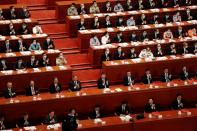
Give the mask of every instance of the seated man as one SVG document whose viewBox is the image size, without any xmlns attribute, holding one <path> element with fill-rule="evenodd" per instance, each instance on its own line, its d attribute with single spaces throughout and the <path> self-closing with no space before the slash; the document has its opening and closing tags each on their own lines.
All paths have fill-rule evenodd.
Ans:
<svg viewBox="0 0 197 131">
<path fill-rule="evenodd" d="M 5 20 L 3 13 L 4 13 L 2 9 L 0 7 L 0 20 Z"/>
<path fill-rule="evenodd" d="M 189 80 L 189 74 L 185 65 L 182 69 L 181 74 L 180 72 L 180 76 L 181 80 Z"/>
<path fill-rule="evenodd" d="M 132 86 L 134 83 L 134 78 L 131 74 L 131 72 L 127 72 L 127 73 L 123 80 L 124 81 L 124 85 L 127 86 Z"/>
<path fill-rule="evenodd" d="M 162 49 L 161 45 L 159 44 L 157 44 L 157 46 L 155 56 L 156 56 L 160 57 L 164 55 Z"/>
<path fill-rule="evenodd" d="M 154 35 L 153 38 L 157 40 L 161 39 L 160 33 L 159 29 L 157 29 L 154 31 Z"/>
<path fill-rule="evenodd" d="M 141 17 L 141 23 L 142 25 L 146 25 L 147 23 L 147 19 L 145 14 L 142 14 Z"/>
<path fill-rule="evenodd" d="M 94 0 L 92 6 L 90 6 L 89 11 L 90 14 L 100 13 L 100 10 L 98 6 L 96 1 Z"/>
<path fill-rule="evenodd" d="M 120 46 L 118 46 L 116 52 L 115 50 L 114 59 L 117 60 L 121 60 L 125 58 L 125 54 L 122 50 L 122 47 Z"/>
<path fill-rule="evenodd" d="M 183 103 L 185 103 L 183 99 L 182 100 L 182 95 L 180 94 L 178 94 L 175 101 L 173 102 L 172 107 L 172 108 L 176 110 L 183 109 L 185 104 Z"/>
<path fill-rule="evenodd" d="M 17 42 L 16 41 L 17 46 L 16 44 L 17 48 L 16 46 L 17 49 L 16 50 L 17 52 L 21 52 L 26 51 L 26 45 L 23 41 L 22 38 L 19 38 Z"/>
<path fill-rule="evenodd" d="M 90 118 L 93 119 L 101 118 L 103 115 L 101 111 L 101 107 L 99 105 L 95 105 L 94 109 L 93 110 L 90 114 Z"/>
<path fill-rule="evenodd" d="M 114 12 L 123 12 L 124 10 L 124 9 L 120 2 L 118 1 L 120 0 L 117 0 L 116 5 L 114 7 Z"/>
<path fill-rule="evenodd" d="M 140 39 L 142 40 L 140 41 L 148 41 L 149 40 L 147 31 L 143 31 L 143 32 Z"/>
<path fill-rule="evenodd" d="M 81 82 L 79 81 L 77 76 L 75 75 L 74 75 L 71 82 L 69 84 L 69 90 L 74 92 L 75 91 L 80 91 L 82 87 L 81 86 Z"/>
<path fill-rule="evenodd" d="M 60 83 L 59 82 L 57 77 L 55 77 L 53 82 L 50 86 L 49 89 L 50 93 L 53 93 L 51 94 L 56 93 L 60 93 L 62 89 L 62 87 Z"/>
<path fill-rule="evenodd" d="M 99 29 L 100 28 L 100 24 L 98 16 L 95 16 L 94 19 L 93 23 L 93 27 L 91 28 L 95 29 Z"/>
<path fill-rule="evenodd" d="M 13 36 L 11 35 L 16 35 L 16 32 L 13 24 L 12 21 L 9 25 L 9 34 L 7 35 Z"/>
<path fill-rule="evenodd" d="M 170 45 L 169 53 L 167 54 L 172 55 L 176 55 L 177 53 L 176 47 L 174 43 Z"/>
<path fill-rule="evenodd" d="M 27 23 L 23 22 L 18 32 L 21 36 L 22 35 L 29 34 L 28 26 Z"/>
<path fill-rule="evenodd" d="M 20 18 L 23 19 L 29 18 L 31 15 L 27 7 L 25 6 L 24 6 L 21 11 L 20 14 Z"/>
<path fill-rule="evenodd" d="M 146 69 L 144 76 L 142 78 L 142 82 L 145 84 L 151 84 L 153 82 L 150 70 L 148 69 Z"/>
<path fill-rule="evenodd" d="M 108 78 L 107 80 L 106 74 L 102 73 L 100 78 L 98 79 L 97 84 L 98 88 L 101 89 L 109 88 L 110 84 Z"/>
<path fill-rule="evenodd" d="M 194 52 L 196 55 L 197 51 L 197 43 L 195 43 L 194 48 Z"/>
<path fill-rule="evenodd" d="M 103 8 L 104 11 L 110 13 L 108 12 L 112 12 L 112 9 L 111 4 L 109 0 L 107 0 L 106 3 Z"/>
<path fill-rule="evenodd" d="M 152 52 L 148 46 L 147 48 L 142 50 L 139 55 L 139 58 L 146 58 L 153 59 L 154 57 L 153 53 Z"/>
<path fill-rule="evenodd" d="M 180 12 L 178 12 L 174 15 L 173 16 L 173 22 L 181 22 L 182 21 L 181 18 Z"/>
<path fill-rule="evenodd" d="M 164 82 L 170 82 L 172 80 L 172 76 L 169 72 L 168 68 L 164 68 L 164 71 L 161 76 L 161 81 Z"/>
<path fill-rule="evenodd" d="M 127 22 L 127 26 L 135 26 L 136 24 L 133 16 L 132 16 L 127 20 L 126 24 Z"/>
<path fill-rule="evenodd" d="M 131 48 L 128 54 L 128 58 L 131 59 L 137 58 L 137 55 L 135 51 L 135 48 Z"/>
<path fill-rule="evenodd" d="M 5 44 L 3 46 L 1 50 L 2 53 L 11 53 L 13 51 L 12 47 L 13 49 L 12 45 L 8 39 L 6 41 L 5 39 Z"/>
<path fill-rule="evenodd" d="M 75 110 L 75 108 L 74 110 L 73 108 L 69 110 L 69 112 L 63 120 L 62 123 L 62 131 L 73 131 L 77 130 L 78 126 L 77 114 Z"/>
<path fill-rule="evenodd" d="M 111 56 L 109 48 L 106 48 L 105 51 L 101 56 L 101 61 L 110 61 L 111 60 Z"/>
<path fill-rule="evenodd" d="M 116 27 L 119 27 L 124 26 L 124 22 L 123 17 L 118 17 L 117 21 L 116 22 Z"/>
<path fill-rule="evenodd" d="M 1 61 L 0 59 L 0 71 L 8 70 L 8 68 L 6 60 L 2 59 Z"/>
<path fill-rule="evenodd" d="M 193 16 L 189 7 L 186 8 L 187 19 L 188 21 L 193 19 Z"/>
<path fill-rule="evenodd" d="M 67 9 L 67 15 L 70 16 L 78 15 L 78 13 L 77 9 L 74 2 L 73 4 L 72 2 L 71 6 Z"/>
<path fill-rule="evenodd" d="M 57 58 L 56 59 L 56 65 L 59 66 L 63 66 L 67 64 L 67 61 L 64 56 L 62 52 L 61 52 Z"/>
<path fill-rule="evenodd" d="M 48 115 L 47 115 L 45 119 L 44 124 L 50 125 L 51 124 L 56 124 L 57 122 L 57 118 L 54 111 L 50 111 Z"/>
<path fill-rule="evenodd" d="M 174 39 L 173 34 L 169 28 L 168 30 L 164 32 L 163 37 L 163 39 L 173 39 L 173 37 Z"/>
<path fill-rule="evenodd" d="M 84 3 L 80 4 L 80 9 L 79 7 L 78 14 L 82 15 L 87 13 L 85 12 L 87 12 L 84 4 L 82 4 Z"/>
<path fill-rule="evenodd" d="M 80 30 L 85 30 L 86 28 L 85 20 L 86 19 L 82 18 L 81 17 L 80 22 L 77 26 L 77 29 Z"/>
<path fill-rule="evenodd" d="M 145 109 L 144 109 L 146 113 L 150 113 L 158 111 L 158 105 L 154 103 L 153 99 L 151 98 L 149 98 L 148 102 L 145 106 Z"/>
<path fill-rule="evenodd" d="M 102 45 L 109 44 L 111 43 L 109 33 L 107 32 L 106 31 L 102 37 L 101 36 L 101 41 Z"/>
<path fill-rule="evenodd" d="M 17 70 L 25 69 L 26 67 L 26 65 L 21 58 L 18 58 L 17 62 L 15 64 L 14 69 Z"/>
<path fill-rule="evenodd" d="M 93 34 L 92 38 L 90 38 L 90 46 L 97 46 L 101 45 L 101 44 L 97 36 L 95 35 L 97 34 Z"/>
<path fill-rule="evenodd" d="M 43 32 L 41 26 L 37 25 L 35 25 L 32 29 L 33 34 L 42 34 Z"/>
<path fill-rule="evenodd" d="M 178 38 L 182 38 L 186 35 L 185 34 L 181 26 L 179 26 L 177 32 L 178 33 L 176 33 Z"/>
<path fill-rule="evenodd" d="M 50 61 L 47 55 L 47 54 L 44 53 L 42 57 L 39 61 L 39 66 L 41 67 L 45 67 L 50 65 Z"/>
<path fill-rule="evenodd" d="M 112 25 L 110 21 L 110 16 L 108 15 L 106 15 L 105 20 L 105 28 L 109 28 L 113 26 Z"/>
<path fill-rule="evenodd" d="M 132 2 L 131 0 L 127 0 L 126 3 L 126 5 L 125 6 L 127 11 L 129 11 L 133 9 Z"/>
<path fill-rule="evenodd" d="M 115 43 L 119 43 L 124 42 L 124 41 L 123 37 L 122 32 L 117 32 L 116 37 L 115 35 L 114 41 Z"/>
<path fill-rule="evenodd" d="M 184 42 L 183 45 L 182 53 L 184 54 L 188 54 L 189 52 L 189 50 L 188 43 Z"/>
<path fill-rule="evenodd" d="M 55 46 L 53 40 L 49 37 L 47 37 L 43 44 L 43 49 L 46 50 L 51 49 L 55 49 Z"/>
<path fill-rule="evenodd" d="M 137 42 L 138 41 L 137 36 L 135 32 L 132 32 L 131 36 L 129 38 L 131 42 Z"/>
<path fill-rule="evenodd" d="M 5 120 L 3 115 L 0 115 L 0 130 L 6 130 L 5 124 L 4 121 Z"/>
<path fill-rule="evenodd" d="M 35 82 L 32 80 L 31 80 L 29 85 L 26 90 L 26 95 L 29 96 L 33 96 L 39 94 L 39 89 L 35 86 Z"/>
<path fill-rule="evenodd" d="M 22 119 L 21 117 L 16 125 L 19 129 L 20 128 L 31 126 L 31 124 L 29 120 L 29 115 L 30 114 L 26 113 L 22 116 Z"/>
<path fill-rule="evenodd" d="M 14 6 L 10 6 L 9 10 L 10 8 L 9 13 L 9 19 L 17 19 L 15 8 Z"/>
<path fill-rule="evenodd" d="M 41 49 L 41 47 L 39 42 L 36 42 L 38 41 L 34 39 L 32 44 L 30 45 L 29 50 L 30 51 L 42 50 Z"/>
<path fill-rule="evenodd" d="M 144 5 L 142 4 L 144 4 L 142 0 L 138 0 L 138 7 L 140 10 L 144 9 Z"/>
<path fill-rule="evenodd" d="M 128 102 L 124 101 L 122 101 L 121 105 L 117 107 L 116 111 L 116 115 L 120 116 L 121 115 L 127 115 L 131 114 L 131 109 L 129 105 L 128 106 Z"/>
<path fill-rule="evenodd" d="M 4 97 L 7 98 L 12 98 L 16 96 L 16 94 L 13 88 L 12 82 L 7 82 L 7 86 L 4 92 Z"/>
<path fill-rule="evenodd" d="M 31 57 L 31 58 L 29 62 L 27 63 L 27 67 L 30 68 L 37 68 L 39 63 L 38 59 L 37 61 L 34 55 L 32 56 Z"/>
</svg>

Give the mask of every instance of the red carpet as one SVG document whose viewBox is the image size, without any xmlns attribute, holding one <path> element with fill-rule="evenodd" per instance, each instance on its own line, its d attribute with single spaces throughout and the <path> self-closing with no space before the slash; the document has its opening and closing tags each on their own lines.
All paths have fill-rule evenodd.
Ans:
<svg viewBox="0 0 197 131">
<path fill-rule="evenodd" d="M 47 1 L 48 0 L 18 0 L 16 1 L 21 4 L 32 5 L 30 6 L 35 5 L 45 5 Z"/>
<path fill-rule="evenodd" d="M 64 38 L 62 39 L 54 39 L 54 44 L 55 42 L 56 49 L 61 49 L 59 50 L 63 49 L 66 50 L 64 49 L 78 48 L 77 44 L 75 40 L 71 40 L 70 38 Z"/>
<path fill-rule="evenodd" d="M 56 19 L 55 12 L 55 10 L 33 10 L 35 11 L 30 11 L 32 17 L 30 17 L 38 20 L 52 19 Z M 54 29 L 52 28 L 51 28 L 52 30 Z"/>
<path fill-rule="evenodd" d="M 65 56 L 68 62 L 68 64 L 72 65 L 81 64 L 90 64 L 89 60 L 87 56 L 87 54 L 70 54 Z"/>
<path fill-rule="evenodd" d="M 59 33 L 66 32 L 65 25 L 66 24 L 45 24 L 40 26 L 42 27 L 42 28 L 45 33 Z"/>
</svg>

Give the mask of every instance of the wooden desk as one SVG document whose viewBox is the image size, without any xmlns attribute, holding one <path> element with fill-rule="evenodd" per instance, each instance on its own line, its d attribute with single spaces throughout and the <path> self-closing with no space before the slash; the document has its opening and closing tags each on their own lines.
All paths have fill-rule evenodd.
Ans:
<svg viewBox="0 0 197 131">
<path fill-rule="evenodd" d="M 5 59 L 8 65 L 8 67 L 11 67 L 9 68 L 13 67 L 13 66 L 16 62 L 18 58 L 22 58 L 25 63 L 29 62 L 32 55 L 33 57 L 33 54 L 36 58 L 36 60 L 37 60 L 41 59 L 43 54 L 46 53 L 48 57 L 50 60 L 50 64 L 51 66 L 55 66 L 56 64 L 56 58 L 59 56 L 60 52 L 59 50 L 51 50 L 45 51 L 47 50 L 43 50 L 39 51 L 33 52 L 29 51 L 20 52 L 6 53 L 0 53 L 0 60 L 3 59 Z"/>
<path fill-rule="evenodd" d="M 43 93 L 36 97 L 42 100 L 33 100 L 33 97 L 19 96 L 13 99 L 14 103 L 10 103 L 10 99 L 0 98 L 0 109 L 2 113 L 5 117 L 8 122 L 13 123 L 25 112 L 28 112 L 32 121 L 38 124 L 43 121 L 47 113 L 51 110 L 55 111 L 59 121 L 60 121 L 67 111 L 71 108 L 75 108 L 79 114 L 79 119 L 86 119 L 90 112 L 93 107 L 97 104 L 101 105 L 102 111 L 104 112 L 104 116 L 113 116 L 116 108 L 123 100 L 127 100 L 129 104 L 133 107 L 133 113 L 140 113 L 144 111 L 144 106 L 147 102 L 148 98 L 153 98 L 156 103 L 160 104 L 161 110 L 167 110 L 171 109 L 172 103 L 176 97 L 177 93 L 183 94 L 184 99 L 187 100 L 187 107 L 191 107 L 195 103 L 197 99 L 196 93 L 197 89 L 196 85 L 193 85 L 193 82 L 197 82 L 197 79 L 193 79 L 187 84 L 189 85 L 184 85 L 184 82 L 179 80 L 175 80 L 171 82 L 171 87 L 167 87 L 166 83 L 156 82 L 152 84 L 154 88 L 156 86 L 160 87 L 151 89 L 147 85 L 139 84 L 134 85 L 134 89 L 130 90 L 126 87 L 121 85 L 113 86 L 110 87 L 111 91 L 104 94 L 102 90 L 95 88 L 83 88 L 79 97 L 76 92 L 71 92 L 65 91 L 59 94 L 60 98 L 56 98 L 56 94 Z M 118 88 L 123 91 L 118 92 L 117 90 Z M 13 113 L 13 109 L 18 111 Z M 176 82 L 177 86 L 173 86 Z M 17 100 L 19 100 L 17 104 Z"/>
<path fill-rule="evenodd" d="M 139 58 L 133 59 L 119 60 L 103 62 L 103 70 L 106 74 L 111 83 L 113 83 L 113 84 L 122 82 L 123 77 L 126 75 L 126 72 L 130 71 L 133 75 L 134 76 L 136 81 L 141 81 L 142 76 L 145 74 L 145 71 L 147 68 L 151 70 L 151 72 L 153 79 L 159 79 L 159 81 L 164 68 L 167 67 L 173 76 L 177 78 L 177 77 L 180 78 L 179 74 L 180 74 L 181 71 L 183 66 L 186 66 L 189 71 L 189 72 L 194 73 L 196 72 L 197 68 L 195 65 L 197 64 L 197 55 L 192 55 L 192 53 L 190 57 L 190 55 L 182 56 L 183 55 L 172 56 L 156 57 L 156 59 L 154 60 L 143 59 Z"/>
<path fill-rule="evenodd" d="M 151 24 L 153 21 L 153 17 L 156 13 L 159 17 L 159 22 L 161 23 L 165 23 L 163 19 L 167 12 L 171 18 L 178 10 L 182 16 L 182 21 L 187 20 L 186 16 L 186 8 L 190 8 L 192 14 L 196 14 L 194 13 L 197 12 L 197 6 L 195 5 L 191 6 L 189 6 L 170 8 L 152 9 L 144 10 L 140 10 L 130 11 L 115 13 L 105 13 L 93 14 L 89 14 L 73 16 L 66 16 L 66 20 L 67 24 L 66 23 L 66 28 L 71 37 L 76 37 L 77 33 L 77 27 L 80 22 L 80 19 L 83 18 L 85 19 L 86 29 L 91 29 L 93 25 L 95 15 L 99 17 L 100 27 L 101 28 L 105 28 L 105 16 L 108 15 L 110 16 L 110 21 L 113 27 L 117 26 L 115 25 L 118 18 L 119 17 L 123 17 L 124 22 L 125 20 L 124 24 L 126 27 L 126 21 L 132 16 L 133 16 L 136 22 L 136 25 L 141 25 L 141 15 L 142 13 L 146 15 L 147 20 L 147 24 Z M 193 16 L 194 18 L 195 20 L 195 16 Z M 76 28 L 73 28 L 74 27 Z"/>
<path fill-rule="evenodd" d="M 14 28 L 16 32 L 16 34 L 20 35 L 19 34 L 21 33 L 19 33 L 22 23 L 25 22 L 27 24 L 29 33 L 30 35 L 32 32 L 32 28 L 39 23 L 38 22 L 38 21 L 34 19 L 17 19 L 15 20 L 6 20 L 0 21 L 0 34 L 5 36 L 9 36 L 9 24 L 12 22 L 14 26 Z"/>
<path fill-rule="evenodd" d="M 60 83 L 62 84 L 63 88 L 64 89 L 68 87 L 68 83 L 71 81 L 72 75 L 72 71 L 70 66 L 64 66 L 64 68 L 60 68 L 59 66 L 52 66 L 48 67 L 43 67 L 35 69 L 35 68 L 28 69 L 21 71 L 12 71 L 14 70 L 6 71 L 1 71 L 0 74 L 0 84 L 1 90 L 0 88 L 1 94 L 6 87 L 6 83 L 8 82 L 12 82 L 14 88 L 18 94 L 24 94 L 26 90 L 26 88 L 29 84 L 30 80 L 34 80 L 37 86 L 40 88 L 41 92 L 44 91 L 48 91 L 48 89 L 50 85 L 53 81 L 54 77 L 56 77 L 58 78 Z M 24 83 L 21 83 L 22 82 Z"/>
<path fill-rule="evenodd" d="M 121 28 L 123 27 L 117 28 L 107 28 L 90 30 L 86 30 L 78 31 L 78 44 L 82 52 L 86 52 L 89 47 L 90 43 L 89 45 L 90 38 L 92 38 L 93 34 L 96 34 L 99 39 L 103 36 L 105 32 L 109 32 L 110 37 L 111 39 L 111 43 L 114 43 L 113 37 L 114 38 L 117 32 L 122 32 L 124 39 L 123 41 L 126 42 L 130 42 L 129 37 L 125 37 L 128 36 L 130 36 L 134 30 L 137 36 L 141 36 L 143 31 L 146 30 L 147 32 L 148 38 L 151 39 L 153 38 L 153 34 L 152 32 L 156 30 L 154 29 L 158 29 L 160 30 L 160 34 L 163 35 L 163 31 L 164 33 L 167 29 L 171 29 L 171 31 L 175 34 L 178 28 L 178 26 L 182 26 L 183 30 L 186 31 L 191 28 L 195 27 L 197 24 L 197 20 L 192 20 L 194 21 L 188 21 L 175 23 L 159 24 L 160 25 L 155 24 L 138 26 L 133 26 L 127 27 Z M 175 35 L 174 36 L 176 39 Z"/>
<path fill-rule="evenodd" d="M 112 56 L 112 60 L 115 58 L 113 58 L 115 51 L 116 51 L 118 46 L 121 46 L 126 56 L 126 58 L 129 58 L 127 54 L 129 53 L 131 48 L 135 48 L 135 51 L 137 55 L 138 56 L 141 50 L 147 47 L 149 47 L 155 55 L 157 44 L 160 43 L 164 55 L 168 55 L 168 53 L 169 47 L 172 42 L 176 44 L 177 53 L 182 54 L 183 43 L 186 42 L 187 42 L 189 47 L 189 51 L 193 53 L 194 48 L 194 44 L 197 40 L 197 37 L 192 37 L 194 38 L 189 37 L 185 37 L 182 39 L 178 39 L 176 38 L 172 40 L 156 40 L 144 42 L 140 42 L 122 43 L 116 43 L 104 45 L 98 46 L 90 46 L 88 51 L 88 55 L 89 59 L 92 64 L 92 66 L 96 67 L 100 67 L 102 64 L 101 59 L 101 55 L 104 54 L 105 49 L 108 48 L 110 49 L 110 53 Z"/>
</svg>

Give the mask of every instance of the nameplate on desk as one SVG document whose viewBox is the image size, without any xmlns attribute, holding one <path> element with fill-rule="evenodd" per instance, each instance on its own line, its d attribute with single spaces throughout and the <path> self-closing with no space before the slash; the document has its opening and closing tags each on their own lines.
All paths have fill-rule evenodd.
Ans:
<svg viewBox="0 0 197 131">
<path fill-rule="evenodd" d="M 86 34 L 88 33 L 88 34 L 92 32 L 88 30 L 81 30 L 78 32 Z"/>
<path fill-rule="evenodd" d="M 120 88 L 116 88 L 115 91 L 120 92 L 122 92 L 122 89 Z"/>
<path fill-rule="evenodd" d="M 76 16 L 68 16 L 72 19 L 80 19 L 80 16 L 78 15 Z M 83 17 L 85 18 L 84 15 Z"/>
<path fill-rule="evenodd" d="M 141 62 L 141 58 L 135 58 L 137 59 L 133 59 L 131 60 L 135 63 L 137 63 Z"/>
<path fill-rule="evenodd" d="M 34 37 L 30 34 L 26 35 L 22 35 L 23 38 L 30 38 Z"/>
<path fill-rule="evenodd" d="M 102 16 L 104 15 L 101 13 L 99 14 L 93 14 L 93 16 L 103 17 Z"/>
<path fill-rule="evenodd" d="M 129 14 L 139 14 L 139 12 L 135 11 L 128 11 Z"/>
<path fill-rule="evenodd" d="M 32 20 L 28 18 L 29 19 L 24 19 L 24 23 L 25 21 L 27 23 L 32 21 Z"/>
<path fill-rule="evenodd" d="M 57 124 L 49 125 L 48 124 L 47 129 L 56 129 L 62 126 L 58 123 Z"/>
<path fill-rule="evenodd" d="M 1 71 L 1 73 L 3 73 L 5 75 L 9 75 L 13 74 L 13 70 L 9 70 L 5 71 Z"/>
<path fill-rule="evenodd" d="M 107 32 L 113 32 L 115 30 L 112 28 L 107 28 L 107 30 L 106 28 Z"/>
<path fill-rule="evenodd" d="M 166 12 L 170 11 L 171 10 L 167 8 L 163 8 L 163 11 Z"/>
<path fill-rule="evenodd" d="M 150 9 L 151 12 L 159 12 L 161 10 L 159 9 Z"/>
<path fill-rule="evenodd" d="M 11 20 L 12 23 L 22 23 L 22 20 L 21 19 L 17 19 L 15 20 Z"/>
<path fill-rule="evenodd" d="M 37 50 L 39 51 L 34 51 L 35 54 L 40 55 L 38 54 L 43 54 L 45 52 L 42 50 Z"/>
<path fill-rule="evenodd" d="M 96 30 L 91 30 L 92 33 L 102 33 L 102 30 L 100 29 L 94 29 Z"/>
<path fill-rule="evenodd" d="M 29 51 L 24 51 L 20 52 L 20 54 L 25 56 L 30 55 L 31 55 L 31 52 Z"/>
<path fill-rule="evenodd" d="M 117 15 L 126 15 L 126 13 L 122 12 L 117 12 Z"/>
<path fill-rule="evenodd" d="M 0 34 L 0 40 L 5 40 L 7 38 L 5 36 L 1 36 Z"/>
<path fill-rule="evenodd" d="M 8 57 L 12 57 L 17 55 L 14 53 L 6 53 L 5 56 Z"/>
<path fill-rule="evenodd" d="M 173 24 L 171 23 L 166 23 L 166 26 L 173 26 Z"/>
<path fill-rule="evenodd" d="M 184 54 L 183 56 L 184 58 L 188 58 L 195 57 L 195 55 L 191 54 Z"/>
<path fill-rule="evenodd" d="M 38 68 L 33 68 L 33 72 L 40 72 L 42 71 Z"/>
<path fill-rule="evenodd" d="M 126 47 L 130 44 L 126 43 L 119 43 L 118 45 L 122 47 Z"/>
<path fill-rule="evenodd" d="M 14 35 L 10 36 L 11 39 L 18 39 L 18 37 Z"/>
<path fill-rule="evenodd" d="M 35 34 L 36 37 L 46 37 L 48 35 L 46 34 Z"/>
<path fill-rule="evenodd" d="M 32 131 L 38 129 L 34 126 L 30 126 L 28 127 L 24 127 L 24 130 L 28 131 Z"/>
<path fill-rule="evenodd" d="M 28 72 L 22 69 L 18 70 L 17 69 L 17 74 L 21 74 L 26 73 Z"/>
<path fill-rule="evenodd" d="M 65 70 L 67 68 L 64 66 L 59 66 L 60 71 L 61 70 Z"/>
<path fill-rule="evenodd" d="M 156 60 L 159 61 L 167 60 L 167 57 L 163 56 L 165 57 L 157 57 Z"/>
<path fill-rule="evenodd" d="M 50 66 L 45 67 L 46 69 L 46 71 L 53 71 L 53 68 Z"/>
<path fill-rule="evenodd" d="M 145 10 L 140 10 L 140 12 L 144 14 L 145 13 L 149 13 L 149 11 Z"/>
</svg>

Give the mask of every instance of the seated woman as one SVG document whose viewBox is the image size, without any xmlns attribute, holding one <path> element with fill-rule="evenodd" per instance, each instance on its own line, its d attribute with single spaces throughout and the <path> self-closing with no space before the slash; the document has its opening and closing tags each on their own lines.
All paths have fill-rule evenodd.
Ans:
<svg viewBox="0 0 197 131">
<path fill-rule="evenodd" d="M 56 59 L 56 65 L 58 66 L 62 66 L 67 64 L 67 61 L 64 57 L 63 53 L 60 53 L 58 57 Z"/>
</svg>

